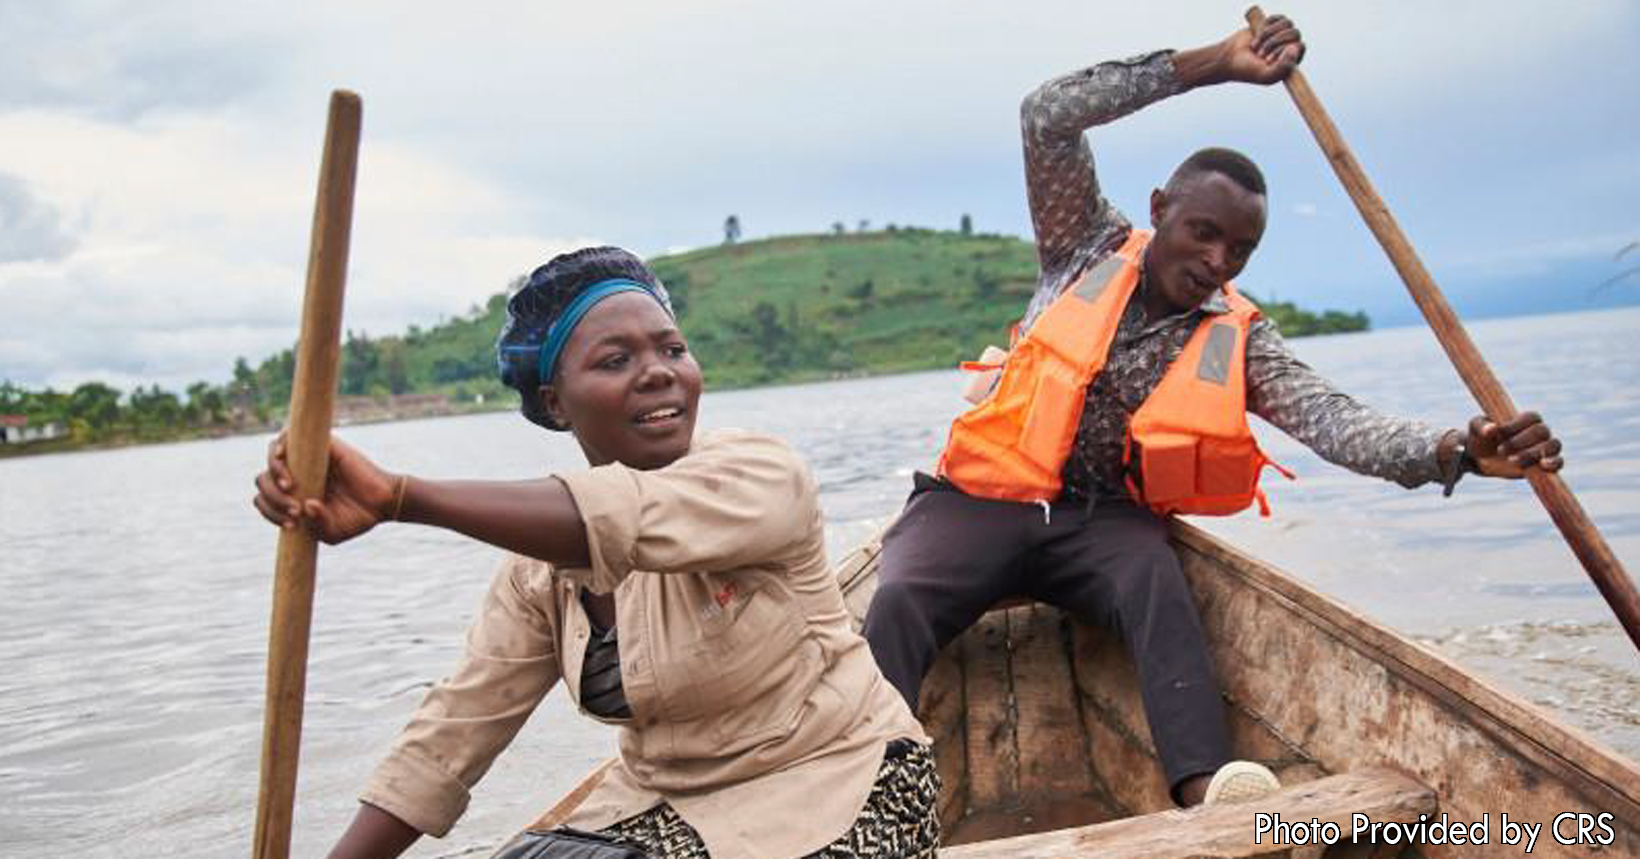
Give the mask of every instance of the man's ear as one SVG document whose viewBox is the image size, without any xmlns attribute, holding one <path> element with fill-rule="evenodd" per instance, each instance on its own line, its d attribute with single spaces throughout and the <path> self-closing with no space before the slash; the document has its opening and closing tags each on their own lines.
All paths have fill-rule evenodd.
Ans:
<svg viewBox="0 0 1640 859">
<path fill-rule="evenodd" d="M 1160 188 L 1154 188 L 1150 197 L 1150 220 L 1152 228 L 1159 228 L 1165 216 L 1169 202 L 1166 192 Z"/>
<path fill-rule="evenodd" d="M 539 386 L 536 393 L 540 406 L 556 423 L 565 428 L 571 426 L 555 386 L 551 384 L 544 384 Z"/>
</svg>

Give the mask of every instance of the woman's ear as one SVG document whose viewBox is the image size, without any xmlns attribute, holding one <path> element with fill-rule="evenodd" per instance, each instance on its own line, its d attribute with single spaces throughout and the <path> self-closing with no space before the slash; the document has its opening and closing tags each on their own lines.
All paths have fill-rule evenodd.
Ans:
<svg viewBox="0 0 1640 859">
<path fill-rule="evenodd" d="M 551 384 L 543 384 L 536 389 L 540 406 L 555 422 L 565 429 L 569 429 L 571 425 L 555 386 Z"/>
</svg>

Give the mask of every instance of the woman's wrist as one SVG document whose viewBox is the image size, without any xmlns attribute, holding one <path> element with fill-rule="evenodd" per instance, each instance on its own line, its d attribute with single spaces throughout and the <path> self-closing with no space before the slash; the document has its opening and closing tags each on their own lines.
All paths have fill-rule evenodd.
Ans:
<svg viewBox="0 0 1640 859">
<path fill-rule="evenodd" d="M 404 521 L 405 500 L 409 488 L 410 476 L 406 473 L 399 473 L 393 481 L 394 487 L 393 496 L 384 521 Z"/>
</svg>

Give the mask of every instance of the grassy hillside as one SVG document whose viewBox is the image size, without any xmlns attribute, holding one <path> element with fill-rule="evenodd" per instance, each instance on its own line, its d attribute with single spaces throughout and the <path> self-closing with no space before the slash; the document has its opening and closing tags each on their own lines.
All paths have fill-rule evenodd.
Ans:
<svg viewBox="0 0 1640 859">
<path fill-rule="evenodd" d="M 976 356 L 986 344 L 1006 345 L 1008 327 L 1020 316 L 1035 286 L 1036 262 L 1033 245 L 1015 237 L 901 228 L 863 233 L 787 236 L 708 248 L 649 260 L 672 294 L 683 328 L 715 388 L 947 367 Z M 373 339 L 350 332 L 344 346 L 341 386 L 343 395 L 440 392 L 459 402 L 509 396 L 495 380 L 493 342 L 504 320 L 505 292 L 499 292 L 469 314 L 426 329 Z M 1286 303 L 1261 304 L 1289 336 L 1365 329 L 1366 316 L 1332 311 L 1315 315 Z M 289 351 L 266 360 L 248 380 L 249 367 L 236 371 L 236 378 L 256 388 L 257 399 L 273 408 L 288 400 Z"/>
<path fill-rule="evenodd" d="M 789 236 L 703 249 L 649 261 L 670 289 L 684 329 L 714 388 L 948 367 L 979 354 L 986 344 L 1006 345 L 1008 328 L 1022 312 L 1034 288 L 1036 263 L 1033 246 L 1016 238 L 908 228 L 872 232 Z M 149 441 L 261 427 L 276 419 L 289 399 L 293 354 L 286 349 L 255 366 L 240 358 L 227 385 L 196 382 L 180 396 L 152 386 L 125 393 L 98 383 L 86 383 L 72 392 L 30 391 L 0 382 L 0 414 L 25 416 L 30 425 L 59 424 L 69 436 L 53 444 L 71 446 Z M 428 328 L 377 338 L 349 331 L 343 344 L 340 392 L 356 402 L 381 403 L 368 419 L 512 404 L 515 396 L 496 381 L 494 342 L 504 320 L 506 297 L 516 282 L 467 314 Z M 1287 336 L 1366 329 L 1365 314 L 1330 311 L 1317 315 L 1284 303 L 1260 303 Z M 441 394 L 430 398 L 386 400 L 388 394 Z M 10 445 L 0 454 L 20 451 L 22 446 Z"/>
<path fill-rule="evenodd" d="M 652 260 L 653 267 L 672 292 L 684 330 L 714 384 L 728 386 L 951 366 L 976 354 L 988 342 L 1005 345 L 1007 328 L 1021 311 L 1034 286 L 1036 265 L 1033 248 L 1019 239 L 902 229 L 864 234 L 792 236 L 708 249 Z"/>
</svg>

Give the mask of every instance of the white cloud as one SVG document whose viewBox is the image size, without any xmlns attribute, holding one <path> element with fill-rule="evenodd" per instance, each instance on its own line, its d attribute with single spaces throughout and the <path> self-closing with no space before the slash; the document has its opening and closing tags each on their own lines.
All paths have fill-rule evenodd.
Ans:
<svg viewBox="0 0 1640 859">
<path fill-rule="evenodd" d="M 52 206 L 37 199 L 26 185 L 16 177 L 0 172 L 0 263 L 37 260 L 48 261 L 60 259 L 74 247 L 75 239 L 65 229 L 60 213 Z"/>
<path fill-rule="evenodd" d="M 93 376 L 163 382 L 225 377 L 236 353 L 257 359 L 293 339 L 327 90 L 348 85 L 363 94 L 366 110 L 346 325 L 379 335 L 465 311 L 550 254 L 598 237 L 645 253 L 715 243 L 725 214 L 739 213 L 749 238 L 785 231 L 825 231 L 834 220 L 953 225 L 964 211 L 988 229 L 1027 233 L 1017 134 L 1018 99 L 1043 78 L 1107 58 L 1218 39 L 1240 23 L 1240 7 L 1202 0 L 1172 6 L 1167 20 L 1071 0 L 1016 5 L 846 2 L 819 7 L 721 0 L 692 3 L 468 3 L 457 16 L 430 2 L 359 2 L 304 9 L 268 2 L 0 2 L 0 168 L 29 194 L 28 218 L 49 262 L 0 262 L 0 377 L 62 385 Z M 1630 222 L 1640 177 L 1628 146 L 1639 120 L 1613 109 L 1582 56 L 1602 56 L 1602 80 L 1640 80 L 1631 45 L 1640 14 L 1627 0 L 1580 2 L 1546 17 L 1532 9 L 1474 2 L 1358 5 L 1299 0 L 1286 6 L 1312 45 L 1304 69 L 1391 204 L 1431 257 L 1491 258 L 1491 248 L 1531 249 Z M 1337 273 L 1341 242 L 1333 225 L 1349 207 L 1281 90 L 1226 86 L 1149 109 L 1093 135 L 1107 192 L 1132 212 L 1182 153 L 1211 142 L 1247 148 L 1265 167 L 1285 224 L 1272 224 L 1267 259 L 1281 259 L 1280 293 L 1296 300 Z"/>
<path fill-rule="evenodd" d="M 32 176 L 56 206 L 81 213 L 84 223 L 77 248 L 52 262 L 0 265 L 0 375 L 23 383 L 67 385 L 88 377 L 155 381 L 174 387 L 198 378 L 224 379 L 238 354 L 256 359 L 292 344 L 300 304 L 316 175 L 316 156 L 295 142 L 222 117 L 175 117 L 135 124 L 31 111 L 0 115 L 0 159 Z M 361 156 L 348 301 L 350 327 L 387 334 L 479 303 L 546 255 L 579 245 L 579 239 L 529 235 L 526 207 L 519 197 L 448 166 L 431 162 L 389 140 L 364 148 Z"/>
</svg>

